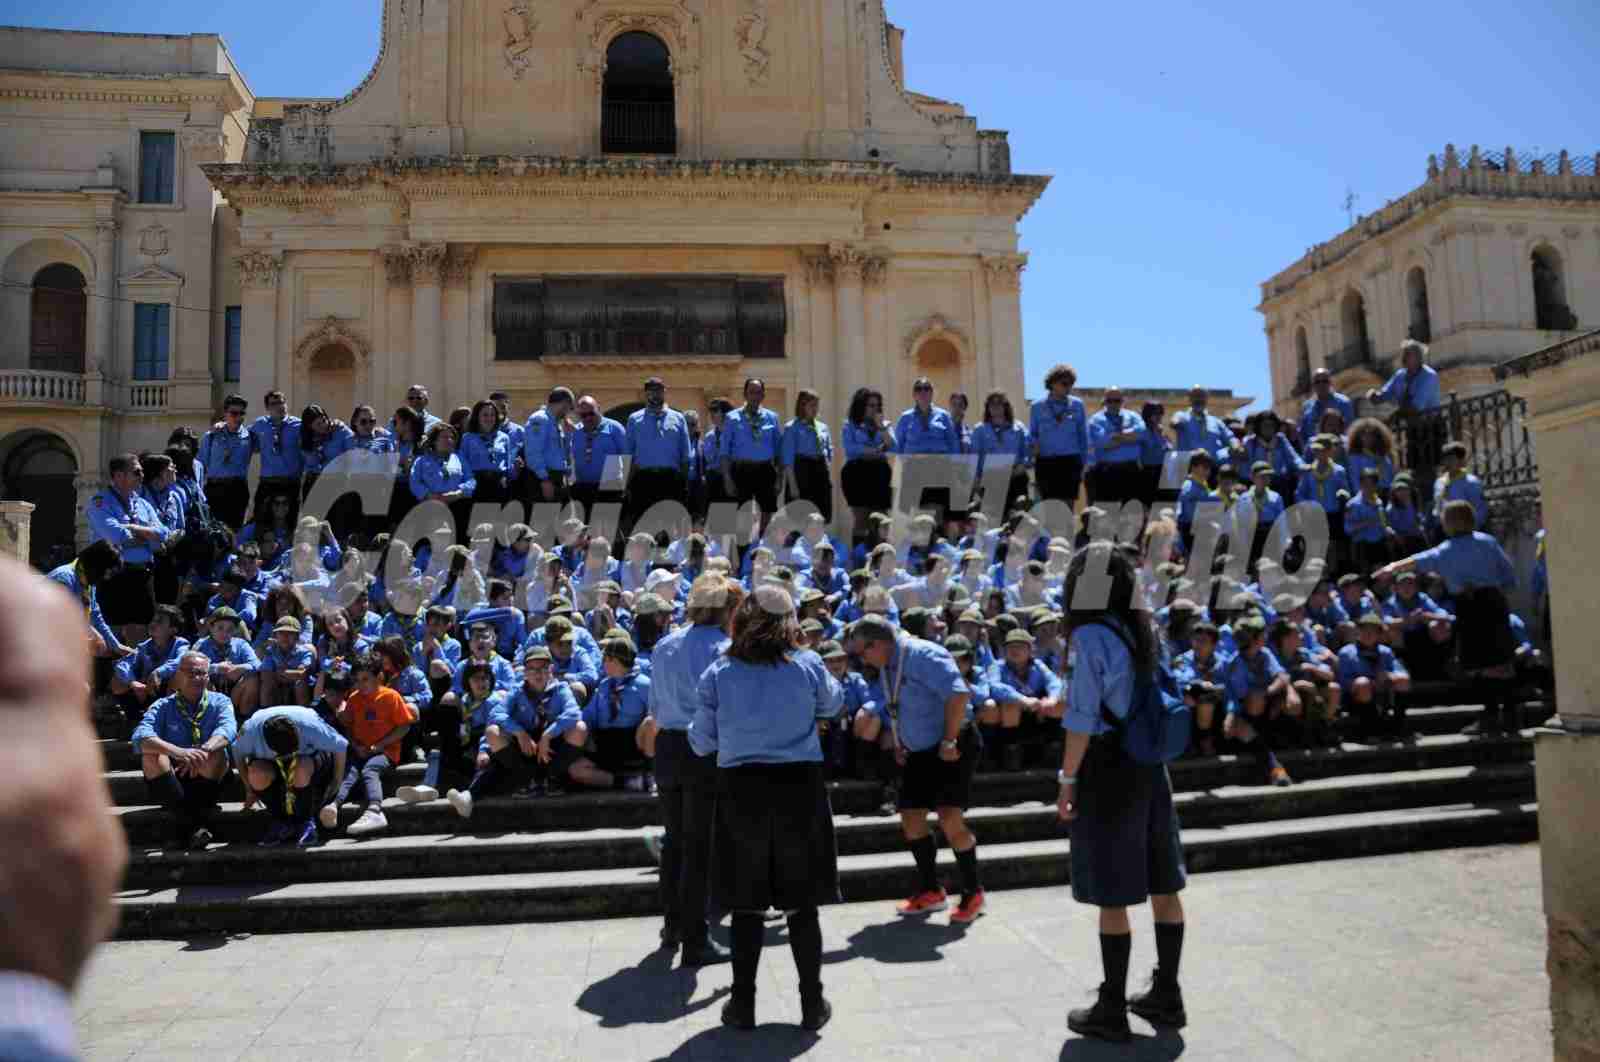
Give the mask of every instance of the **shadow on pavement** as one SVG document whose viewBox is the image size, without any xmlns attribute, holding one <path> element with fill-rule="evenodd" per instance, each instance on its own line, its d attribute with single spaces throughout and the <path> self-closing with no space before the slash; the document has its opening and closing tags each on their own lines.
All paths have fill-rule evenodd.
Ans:
<svg viewBox="0 0 1600 1062">
<path fill-rule="evenodd" d="M 1160 1030 L 1153 1036 L 1136 1032 L 1129 1043 L 1116 1043 L 1090 1038 L 1075 1038 L 1065 1042 L 1059 1056 L 1060 1062 L 1170 1062 L 1179 1058 L 1183 1053 L 1186 1045 L 1182 1036 L 1174 1030 Z"/>
<path fill-rule="evenodd" d="M 602 1028 L 617 1028 L 635 1024 L 666 1024 L 715 1005 L 729 990 L 720 988 L 705 999 L 691 1002 L 695 993 L 698 971 L 694 968 L 678 968 L 674 966 L 676 951 L 667 949 L 659 949 L 647 955 L 634 966 L 624 968 L 588 986 L 579 997 L 577 1005 L 580 1010 L 598 1017 Z"/>
<path fill-rule="evenodd" d="M 758 1059 L 762 1062 L 789 1062 L 807 1053 L 818 1044 L 820 1037 L 797 1026 L 774 1024 L 762 1024 L 752 1031 L 744 1031 L 721 1027 L 700 1032 L 686 1041 L 669 1055 L 659 1058 L 654 1062 L 692 1062 L 705 1059 Z"/>
<path fill-rule="evenodd" d="M 849 956 L 871 958 L 880 962 L 897 964 L 936 962 L 945 959 L 940 949 L 963 938 L 967 932 L 964 927 L 930 923 L 926 919 L 902 918 L 893 921 L 865 927 L 849 937 L 849 950 L 839 957 L 825 956 L 825 962 L 840 961 Z"/>
</svg>

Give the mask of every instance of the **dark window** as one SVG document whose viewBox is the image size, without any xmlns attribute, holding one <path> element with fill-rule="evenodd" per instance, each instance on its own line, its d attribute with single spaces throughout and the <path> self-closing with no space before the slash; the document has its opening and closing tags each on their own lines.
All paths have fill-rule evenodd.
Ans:
<svg viewBox="0 0 1600 1062">
<path fill-rule="evenodd" d="M 147 132 L 140 133 L 140 166 L 139 199 L 141 203 L 170 204 L 175 202 L 176 134 L 171 132 Z"/>
<path fill-rule="evenodd" d="M 240 359 L 242 314 L 241 307 L 233 306 L 225 309 L 224 360 L 224 382 L 237 382 L 240 378 Z"/>
<path fill-rule="evenodd" d="M 43 268 L 34 276 L 30 310 L 29 367 L 35 371 L 83 373 L 85 365 L 87 298 L 85 280 L 81 272 L 71 265 L 59 263 Z"/>
<path fill-rule="evenodd" d="M 1542 246 L 1531 253 L 1531 267 L 1535 305 L 1536 327 L 1541 330 L 1576 330 L 1579 322 L 1569 306 L 1565 289 L 1563 264 L 1560 256 L 1553 248 Z"/>
<path fill-rule="evenodd" d="M 769 279 L 701 278 L 549 278 L 542 280 L 498 281 L 495 288 L 494 319 L 497 360 L 526 360 L 547 356 L 581 356 L 716 355 L 754 357 L 784 357 L 787 322 L 782 280 Z"/>
<path fill-rule="evenodd" d="M 1425 343 L 1431 342 L 1431 319 L 1425 274 L 1423 269 L 1419 266 L 1411 269 L 1407 274 L 1406 287 L 1409 320 L 1408 325 L 1408 338 Z"/>
<path fill-rule="evenodd" d="M 169 374 L 170 306 L 166 304 L 136 303 L 135 310 L 133 379 L 138 380 L 167 380 Z"/>
<path fill-rule="evenodd" d="M 619 36 L 608 46 L 602 94 L 602 152 L 610 153 L 676 154 L 674 88 L 668 48 L 659 38 L 644 32 L 629 32 Z"/>
</svg>

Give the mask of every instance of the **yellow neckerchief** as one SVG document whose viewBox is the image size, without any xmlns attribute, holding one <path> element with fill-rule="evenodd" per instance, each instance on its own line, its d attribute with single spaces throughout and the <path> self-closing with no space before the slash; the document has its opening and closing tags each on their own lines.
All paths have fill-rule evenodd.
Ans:
<svg viewBox="0 0 1600 1062">
<path fill-rule="evenodd" d="M 203 695 L 197 711 L 194 715 L 190 715 L 185 706 L 185 699 L 180 695 L 175 695 L 175 705 L 184 720 L 189 723 L 195 748 L 199 747 L 203 741 L 201 725 L 206 709 Z"/>
<path fill-rule="evenodd" d="M 1382 531 L 1388 532 L 1390 528 L 1389 523 L 1381 497 L 1376 496 L 1370 500 L 1363 494 L 1361 500 L 1365 503 L 1373 506 L 1377 514 Z"/>
<path fill-rule="evenodd" d="M 1319 465 L 1313 464 L 1311 471 L 1314 477 L 1319 483 L 1331 478 L 1336 466 L 1330 461 L 1326 472 L 1322 472 Z"/>
<path fill-rule="evenodd" d="M 285 803 L 285 813 L 292 815 L 295 809 L 294 780 L 298 764 L 298 751 L 286 757 L 277 757 L 274 761 L 284 781 Z"/>
<path fill-rule="evenodd" d="M 1454 471 L 1447 471 L 1444 477 L 1449 484 L 1460 480 L 1468 475 L 1468 470 L 1464 467 Z"/>
</svg>

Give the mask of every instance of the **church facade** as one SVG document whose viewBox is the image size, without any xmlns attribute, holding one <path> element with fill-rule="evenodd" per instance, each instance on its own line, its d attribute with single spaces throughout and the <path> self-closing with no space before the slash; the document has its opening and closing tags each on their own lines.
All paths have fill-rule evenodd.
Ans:
<svg viewBox="0 0 1600 1062">
<path fill-rule="evenodd" d="M 436 413 L 504 389 L 522 417 L 560 382 L 622 412 L 652 374 L 667 380 L 673 405 L 697 410 L 757 375 L 786 417 L 800 387 L 821 393 L 825 418 L 837 424 L 855 387 L 876 386 L 899 409 L 916 375 L 932 376 L 939 391 L 1023 393 L 1019 223 L 1049 179 L 1013 173 L 1006 133 L 984 129 L 959 106 L 906 88 L 901 41 L 879 0 L 384 0 L 380 52 L 368 78 L 340 100 L 255 98 L 219 39 L 0 30 L 0 242 L 6 326 L 0 345 L 0 473 L 12 498 L 72 466 L 72 491 L 81 501 L 117 450 L 160 445 L 173 425 L 209 423 L 224 393 L 240 391 L 256 412 L 267 389 L 283 389 L 293 410 L 314 400 L 344 419 L 357 401 L 393 408 L 413 382 L 430 387 Z"/>
</svg>

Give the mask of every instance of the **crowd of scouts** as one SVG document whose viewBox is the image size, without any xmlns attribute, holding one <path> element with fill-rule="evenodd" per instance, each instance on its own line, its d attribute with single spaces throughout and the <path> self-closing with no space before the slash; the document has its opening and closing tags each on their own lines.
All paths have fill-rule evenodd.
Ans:
<svg viewBox="0 0 1600 1062">
<path fill-rule="evenodd" d="M 943 909 L 930 812 L 958 857 L 961 922 L 982 912 L 975 839 L 963 821 L 974 773 L 1061 764 L 1076 695 L 1097 697 L 1116 676 L 1088 680 L 1065 586 L 1096 517 L 1139 500 L 1138 526 L 1118 531 L 1138 564 L 1169 579 L 1170 593 L 1140 596 L 1194 716 L 1193 755 L 1247 750 L 1275 786 L 1292 783 L 1276 752 L 1396 730 L 1411 681 L 1472 677 L 1488 702 L 1477 731 L 1507 727 L 1517 681 L 1548 685 L 1548 669 L 1506 598 L 1516 583 L 1509 559 L 1485 529 L 1485 497 L 1461 444 L 1443 446 L 1440 473 L 1405 469 L 1385 420 L 1360 417 L 1321 371 L 1296 425 L 1264 411 L 1242 423 L 1210 414 L 1203 387 L 1174 416 L 1155 403 L 1134 414 L 1114 387 L 1091 415 L 1063 364 L 1020 419 L 1005 393 L 986 395 L 976 424 L 961 393 L 939 406 L 927 379 L 892 423 L 876 390 L 858 390 L 840 427 L 839 486 L 851 517 L 833 520 L 835 444 L 814 392 L 800 390 L 790 419 L 764 406 L 764 383 L 747 380 L 740 404 L 712 402 L 707 424 L 670 406 L 662 380 L 646 381 L 643 406 L 622 425 L 564 386 L 523 420 L 500 393 L 437 418 L 421 386 L 385 422 L 366 404 L 341 422 L 313 403 L 295 418 L 275 390 L 252 421 L 245 397 L 229 395 L 216 425 L 174 432 L 165 451 L 117 456 L 87 512 L 93 543 L 49 574 L 82 601 L 102 683 L 125 715 L 153 799 L 174 811 L 174 845 L 203 848 L 229 771 L 273 820 L 261 843 L 308 846 L 341 827 L 358 838 L 385 830 L 384 777 L 404 762 L 425 763 L 420 783 L 395 790 L 407 804 L 444 799 L 465 820 L 484 797 L 614 789 L 656 793 L 663 805 L 663 936 L 696 962 L 727 958 L 705 931 L 706 861 L 720 773 L 747 763 L 808 765 L 803 774 L 750 776 L 751 792 L 800 816 L 788 824 L 735 822 L 732 833 L 778 845 L 771 882 L 740 895 L 729 910 L 794 896 L 781 838 L 800 830 L 800 864 L 831 861 L 831 843 L 795 826 L 816 808 L 816 779 L 855 777 L 880 783 L 885 814 L 898 812 L 922 882 L 902 913 Z M 1413 343 L 1393 380 L 1367 398 L 1417 417 L 1438 406 L 1438 379 Z M 917 455 L 945 455 L 966 469 L 965 487 L 894 499 L 893 463 Z M 1299 501 L 1322 507 L 1333 539 L 1326 559 L 1295 558 L 1296 542 L 1271 540 L 1278 517 Z M 300 515 L 327 471 L 377 480 L 378 511 L 347 493 L 318 515 Z M 803 725 L 784 731 L 759 716 L 782 699 L 767 668 L 798 661 Z M 1327 573 L 1308 600 L 1270 596 L 1274 565 L 1309 563 Z M 407 544 L 393 532 L 425 501 L 450 514 L 432 540 Z M 721 501 L 742 506 L 752 543 L 707 531 L 706 514 Z M 1077 502 L 1088 495 L 1075 527 L 1044 528 L 1030 509 L 1036 501 Z M 779 541 L 760 536 L 785 500 L 811 502 L 800 528 Z M 809 941 L 826 884 L 805 902 L 773 903 L 803 913 L 790 931 Z M 667 530 L 634 531 L 661 501 L 678 502 L 685 517 Z M 528 515 L 515 523 L 474 524 L 472 507 L 489 503 Z M 1214 578 L 1184 565 L 1203 541 L 1214 553 Z M 768 642 L 739 649 L 743 615 Z M 1005 504 L 983 506 L 983 484 L 1005 483 Z M 733 941 L 748 962 L 752 925 Z"/>
</svg>

